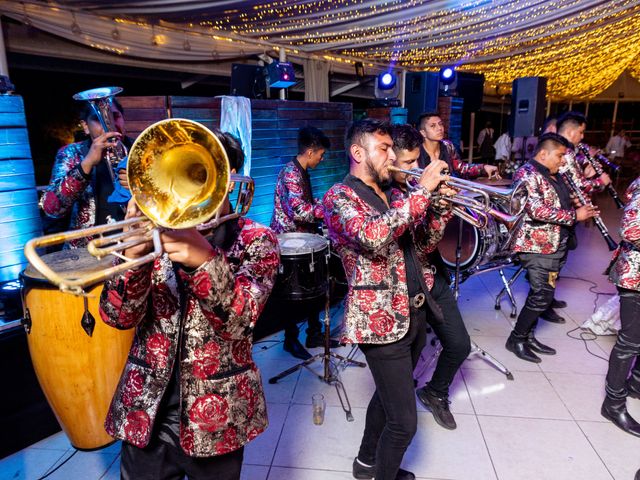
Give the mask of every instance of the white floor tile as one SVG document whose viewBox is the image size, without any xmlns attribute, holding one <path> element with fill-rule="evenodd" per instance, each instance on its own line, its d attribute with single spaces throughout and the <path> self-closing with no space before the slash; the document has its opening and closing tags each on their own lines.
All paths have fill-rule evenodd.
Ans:
<svg viewBox="0 0 640 480">
<path fill-rule="evenodd" d="M 571 421 L 479 416 L 479 421 L 499 480 L 574 480 L 578 479 L 601 480 L 611 480 L 611 475 L 576 423 Z"/>
<path fill-rule="evenodd" d="M 510 332 L 506 332 L 503 336 L 487 336 L 471 335 L 472 341 L 512 372 L 525 371 L 535 371 L 539 373 L 540 369 L 537 364 L 521 360 L 512 353 L 505 349 L 505 344 Z M 482 356 L 476 354 L 469 357 L 463 364 L 463 368 L 490 370 L 496 370 L 495 366 Z"/>
<path fill-rule="evenodd" d="M 430 413 L 418 412 L 418 430 L 404 458 L 403 468 L 413 472 L 418 478 L 467 479 L 481 480 L 496 478 L 478 423 L 474 415 L 456 414 L 457 430 L 450 431 L 438 426 Z"/>
<path fill-rule="evenodd" d="M 637 453 L 640 445 L 640 439 L 622 431 L 610 423 L 578 422 L 580 427 L 599 456 L 604 461 L 613 477 L 617 480 L 629 480 L 633 479 L 636 471 L 640 470 L 640 455 Z"/>
<path fill-rule="evenodd" d="M 347 472 L 341 472 L 326 470 L 318 470 L 294 468 L 274 467 L 273 466 L 267 480 L 354 480 L 350 470 Z"/>
<path fill-rule="evenodd" d="M 600 414 L 600 410 L 604 396 L 604 387 L 605 375 L 589 375 L 570 373 L 552 373 L 545 374 L 569 411 L 575 420 L 581 420 L 601 422 L 607 422 Z"/>
<path fill-rule="evenodd" d="M 583 341 L 575 339 L 558 339 L 549 340 L 548 344 L 557 350 L 557 355 L 545 355 L 539 365 L 542 371 L 547 372 L 567 373 L 590 374 L 606 374 L 608 366 L 608 357 L 595 342 L 588 342 L 588 348 L 593 352 L 603 358 L 598 358 L 588 352 Z"/>
<path fill-rule="evenodd" d="M 564 419 L 572 419 L 569 412 L 558 395 L 552 387 L 549 381 L 542 372 L 517 372 L 513 381 L 506 380 L 504 376 L 496 371 L 463 369 L 463 373 L 472 403 L 478 415 L 490 415 L 537 418 Z"/>
<path fill-rule="evenodd" d="M 289 405 L 279 404 L 267 404 L 268 409 L 269 425 L 266 431 L 261 434 L 253 441 L 246 445 L 244 455 L 244 463 L 248 464 L 268 466 L 271 465 L 276 448 L 278 444 L 287 415 Z"/>
</svg>

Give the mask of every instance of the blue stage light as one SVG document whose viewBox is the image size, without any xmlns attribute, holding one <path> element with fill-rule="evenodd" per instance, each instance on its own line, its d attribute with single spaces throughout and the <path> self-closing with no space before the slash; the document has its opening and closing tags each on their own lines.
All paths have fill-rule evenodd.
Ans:
<svg viewBox="0 0 640 480">
<path fill-rule="evenodd" d="M 396 75 L 391 72 L 384 72 L 378 76 L 378 88 L 381 90 L 390 90 L 394 88 L 396 84 L 397 80 Z"/>
<path fill-rule="evenodd" d="M 448 67 L 447 67 L 443 69 L 442 74 L 442 78 L 446 80 L 452 77 L 454 73 L 454 71 L 452 68 Z"/>
</svg>

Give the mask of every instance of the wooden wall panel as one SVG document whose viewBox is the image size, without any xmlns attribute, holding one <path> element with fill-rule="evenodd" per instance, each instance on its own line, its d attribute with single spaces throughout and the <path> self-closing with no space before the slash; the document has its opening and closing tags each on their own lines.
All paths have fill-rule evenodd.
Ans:
<svg viewBox="0 0 640 480">
<path fill-rule="evenodd" d="M 23 102 L 21 96 L 4 95 L 0 97 L 0 283 L 17 279 L 20 272 L 26 265 L 23 249 L 25 242 L 34 237 L 42 234 L 42 230 L 38 208 L 35 180 Z"/>
<path fill-rule="evenodd" d="M 341 180 L 348 171 L 343 142 L 345 132 L 352 119 L 352 105 L 344 103 L 325 103 L 271 100 L 252 100 L 252 158 L 251 173 L 256 185 L 256 191 L 249 217 L 264 224 L 269 225 L 273 208 L 273 197 L 277 176 L 283 165 L 292 160 L 297 153 L 297 132 L 300 127 L 308 125 L 317 127 L 324 131 L 331 141 L 331 148 L 325 156 L 325 160 L 311 174 L 315 197 L 321 197 L 331 185 Z M 166 118 L 187 118 L 202 123 L 209 128 L 220 126 L 221 99 L 210 97 L 173 97 L 121 97 L 121 102 L 126 109 L 127 129 L 131 134 L 137 134 L 153 122 Z"/>
</svg>

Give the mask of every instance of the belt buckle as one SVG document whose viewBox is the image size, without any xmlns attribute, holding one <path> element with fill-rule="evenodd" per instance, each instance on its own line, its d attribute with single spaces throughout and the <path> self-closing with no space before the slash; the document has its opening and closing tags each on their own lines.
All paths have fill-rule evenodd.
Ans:
<svg viewBox="0 0 640 480">
<path fill-rule="evenodd" d="M 411 299 L 412 305 L 415 309 L 422 307 L 424 304 L 426 299 L 426 295 L 424 293 L 420 293 L 416 295 Z"/>
</svg>

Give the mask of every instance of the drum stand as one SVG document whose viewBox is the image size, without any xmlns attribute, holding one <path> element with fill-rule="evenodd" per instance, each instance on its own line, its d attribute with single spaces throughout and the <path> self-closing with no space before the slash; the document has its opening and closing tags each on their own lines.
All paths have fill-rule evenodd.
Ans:
<svg viewBox="0 0 640 480">
<path fill-rule="evenodd" d="M 517 318 L 517 304 L 514 297 L 513 293 L 511 289 L 512 286 L 522 273 L 525 267 L 520 266 L 517 271 L 513 274 L 509 280 L 507 280 L 502 269 L 499 270 L 499 273 L 504 286 L 503 288 L 496 297 L 495 302 L 494 308 L 498 310 L 502 309 L 500 304 L 502 298 L 506 293 L 511 303 L 511 309 L 510 318 Z"/>
<path fill-rule="evenodd" d="M 507 367 L 487 352 L 481 348 L 471 339 L 471 350 L 469 357 L 473 355 L 479 355 L 486 361 L 491 364 L 506 376 L 508 380 L 513 380 L 513 374 L 509 371 Z M 456 250 L 456 257 L 455 274 L 453 289 L 454 296 L 457 301 L 459 295 L 459 284 L 461 260 L 463 219 L 459 218 L 460 225 Z M 431 343 L 436 348 L 430 359 L 420 371 L 418 377 L 435 361 L 442 351 L 442 347 L 436 336 Z M 505 287 L 510 293 L 510 283 L 508 287 L 506 282 Z M 514 282 L 519 272 L 511 278 Z M 513 294 L 509 293 L 510 298 L 514 303 Z M 504 275 L 501 268 L 500 273 L 504 281 Z"/>
<path fill-rule="evenodd" d="M 347 421 L 352 422 L 354 418 L 351 410 L 351 406 L 343 384 L 338 376 L 338 369 L 341 365 L 345 367 L 349 364 L 364 368 L 366 364 L 353 359 L 357 346 L 353 345 L 349 354 L 345 357 L 334 353 L 330 351 L 330 284 L 328 277 L 325 305 L 324 311 L 325 315 L 324 320 L 324 349 L 323 353 L 317 354 L 306 360 L 288 369 L 269 379 L 269 384 L 275 384 L 280 380 L 302 368 L 305 368 L 315 375 L 322 381 L 329 385 L 334 385 L 342 407 L 345 412 Z M 318 374 L 309 366 L 317 360 L 322 361 L 324 367 L 322 376 Z M 332 369 L 331 361 L 332 357 L 338 360 L 338 364 Z"/>
</svg>

